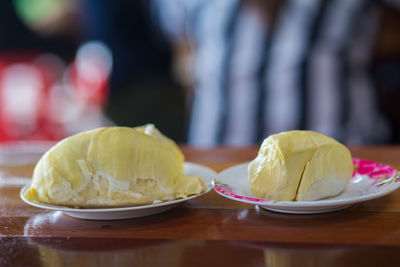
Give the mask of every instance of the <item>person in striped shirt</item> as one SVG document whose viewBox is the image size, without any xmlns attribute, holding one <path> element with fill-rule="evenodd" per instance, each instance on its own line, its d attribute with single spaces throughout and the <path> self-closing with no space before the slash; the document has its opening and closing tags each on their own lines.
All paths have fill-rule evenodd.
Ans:
<svg viewBox="0 0 400 267">
<path fill-rule="evenodd" d="M 347 144 L 381 143 L 388 140 L 390 131 L 388 124 L 378 110 L 375 93 L 367 69 L 379 20 L 378 1 L 358 0 L 269 0 L 221 0 L 215 1 L 203 0 L 184 1 L 157 0 L 156 5 L 161 24 L 174 40 L 180 40 L 184 34 L 195 44 L 194 68 L 195 86 L 188 136 L 189 145 L 210 146 L 218 144 L 237 145 L 257 144 L 270 134 L 295 129 L 313 130 L 327 135 Z"/>
</svg>

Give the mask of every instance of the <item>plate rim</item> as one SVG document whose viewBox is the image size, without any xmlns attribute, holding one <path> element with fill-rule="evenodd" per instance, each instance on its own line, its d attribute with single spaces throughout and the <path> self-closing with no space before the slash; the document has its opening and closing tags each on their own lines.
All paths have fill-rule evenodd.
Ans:
<svg viewBox="0 0 400 267">
<path fill-rule="evenodd" d="M 234 196 L 227 195 L 219 191 L 216 187 L 220 181 L 220 176 L 226 172 L 231 171 L 236 168 L 242 168 L 248 165 L 251 161 L 240 163 L 232 166 L 217 174 L 217 178 L 213 180 L 213 190 L 217 193 L 222 196 L 236 201 L 257 205 L 279 209 L 292 208 L 313 208 L 338 206 L 347 205 L 353 204 L 370 200 L 378 198 L 389 194 L 400 188 L 400 182 L 392 185 L 389 190 L 385 190 L 355 197 L 335 200 L 331 199 L 324 199 L 312 201 L 282 201 L 274 202 L 257 198 L 253 196 L 249 196 L 241 195 L 236 192 L 235 193 L 237 196 L 242 197 L 256 199 L 255 201 L 245 199 L 241 199 Z M 398 173 L 400 173 L 398 170 L 392 167 Z M 372 161 L 371 162 L 379 163 L 380 162 Z"/>
<path fill-rule="evenodd" d="M 206 184 L 207 188 L 205 192 L 198 194 L 189 196 L 184 198 L 176 199 L 154 204 L 150 204 L 134 206 L 119 207 L 95 208 L 75 208 L 64 206 L 57 205 L 53 205 L 41 202 L 40 203 L 34 202 L 28 200 L 24 197 L 24 193 L 30 188 L 31 183 L 24 185 L 20 190 L 19 195 L 21 200 L 27 204 L 35 207 L 50 210 L 60 211 L 70 213 L 89 213 L 93 214 L 98 213 L 105 213 L 135 211 L 139 211 L 166 206 L 172 205 L 176 205 L 182 202 L 196 198 L 204 195 L 210 192 L 213 187 L 212 183 L 213 179 L 209 179 L 211 180 Z M 212 175 L 217 177 L 218 173 L 212 169 L 206 166 L 197 163 L 189 162 L 184 161 L 183 166 L 191 166 L 197 168 L 202 168 L 207 171 L 214 174 Z"/>
</svg>

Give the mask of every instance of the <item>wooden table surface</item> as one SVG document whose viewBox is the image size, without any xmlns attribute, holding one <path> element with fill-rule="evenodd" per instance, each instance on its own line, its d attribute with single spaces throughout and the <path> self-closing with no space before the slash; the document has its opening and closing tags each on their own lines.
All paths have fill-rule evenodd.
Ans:
<svg viewBox="0 0 400 267">
<path fill-rule="evenodd" d="M 2 164 L 0 168 L 0 266 L 183 266 L 361 266 L 400 266 L 400 190 L 381 198 L 360 203 L 342 211 L 312 215 L 293 215 L 276 213 L 220 197 L 213 191 L 199 198 L 188 201 L 171 210 L 159 214 L 141 218 L 113 221 L 95 221 L 75 219 L 57 211 L 49 211 L 29 206 L 19 199 L 19 191 L 23 184 L 29 182 L 33 166 L 29 164 L 22 165 Z M 238 163 L 250 160 L 257 154 L 257 147 L 239 148 L 226 147 L 207 149 L 198 149 L 183 147 L 187 160 L 205 165 L 219 171 Z M 357 147 L 351 148 L 353 156 L 386 163 L 400 170 L 400 147 L 388 146 L 378 147 Z"/>
</svg>

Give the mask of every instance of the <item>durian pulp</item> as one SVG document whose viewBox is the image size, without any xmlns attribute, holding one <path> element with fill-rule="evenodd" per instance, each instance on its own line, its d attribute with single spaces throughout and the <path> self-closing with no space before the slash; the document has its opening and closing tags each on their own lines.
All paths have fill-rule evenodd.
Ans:
<svg viewBox="0 0 400 267">
<path fill-rule="evenodd" d="M 25 195 L 28 200 L 60 205 L 79 207 L 93 207 L 138 205 L 185 197 L 205 191 L 206 187 L 201 178 L 184 175 L 182 169 L 183 155 L 175 144 L 160 133 L 149 135 L 144 130 L 149 126 L 145 126 L 138 130 L 125 127 L 106 127 L 75 135 L 65 139 L 58 143 L 41 158 L 34 171 L 32 185 Z"/>
<path fill-rule="evenodd" d="M 347 186 L 353 170 L 352 159 L 349 150 L 343 145 L 333 139 L 318 133 L 310 131 L 290 131 L 274 135 L 269 136 L 263 143 L 256 158 L 250 163 L 248 168 L 250 189 L 255 196 L 259 198 L 277 201 L 314 200 L 336 195 L 342 191 Z"/>
</svg>

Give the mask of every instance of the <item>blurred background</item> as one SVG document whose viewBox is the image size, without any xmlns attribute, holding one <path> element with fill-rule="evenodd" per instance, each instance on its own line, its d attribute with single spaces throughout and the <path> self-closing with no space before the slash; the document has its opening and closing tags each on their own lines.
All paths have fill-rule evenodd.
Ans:
<svg viewBox="0 0 400 267">
<path fill-rule="evenodd" d="M 197 0 L 115 0 L 0 0 L 0 142 L 25 141 L 55 141 L 82 131 L 108 125 L 136 126 L 152 122 L 165 134 L 178 142 L 201 146 L 220 145 L 246 145 L 257 144 L 268 135 L 282 130 L 301 129 L 317 130 L 349 144 L 400 143 L 400 112 L 397 106 L 400 100 L 400 5 L 395 1 L 292 1 L 224 0 L 219 1 Z M 321 56 L 320 66 L 339 66 L 341 75 L 337 87 L 315 92 L 306 85 L 316 78 L 321 88 L 337 80 L 329 76 L 331 69 L 326 67 L 327 76 L 303 70 L 315 54 Z M 358 57 L 367 41 L 352 44 L 352 39 L 362 32 L 363 25 L 369 29 L 368 51 Z M 355 73 L 366 74 L 368 91 L 361 91 L 365 83 L 347 85 Z M 316 119 L 314 114 L 324 114 L 326 106 L 334 113 Z M 281 85 L 291 79 L 302 88 Z M 339 57 L 344 59 L 332 65 L 329 60 Z M 307 20 L 307 28 L 294 28 Z M 335 91 L 341 91 L 345 97 L 336 97 Z M 321 25 L 341 25 L 325 29 Z M 311 103 L 320 103 L 312 108 L 306 107 Z M 301 36 L 306 36 L 307 42 L 301 43 Z M 350 24 L 339 23 L 348 19 Z M 311 124 L 306 120 L 310 114 Z M 282 109 L 286 104 L 288 111 Z M 350 28 L 355 31 L 343 31 Z"/>
<path fill-rule="evenodd" d="M 0 117 L 0 141 L 27 140 L 57 140 L 78 132 L 102 126 L 114 125 L 135 126 L 151 122 L 155 124 L 168 135 L 180 142 L 184 141 L 184 124 L 186 113 L 184 89 L 171 72 L 173 55 L 171 45 L 156 26 L 149 1 L 45 0 L 32 1 L 18 0 L 0 0 L 0 7 Z"/>
</svg>

